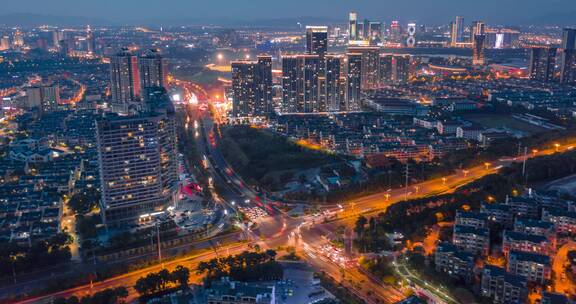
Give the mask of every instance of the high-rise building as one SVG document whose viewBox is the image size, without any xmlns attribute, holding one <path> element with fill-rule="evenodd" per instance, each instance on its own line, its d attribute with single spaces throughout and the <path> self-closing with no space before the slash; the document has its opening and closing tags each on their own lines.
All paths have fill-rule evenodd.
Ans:
<svg viewBox="0 0 576 304">
<path fill-rule="evenodd" d="M 156 88 L 147 99 L 142 111 L 129 116 L 110 115 L 98 120 L 96 129 L 99 168 L 102 188 L 101 215 L 105 224 L 110 227 L 124 227 L 136 223 L 140 219 L 162 211 L 175 202 L 178 186 L 178 173 L 174 109 L 164 88 Z"/>
<path fill-rule="evenodd" d="M 362 38 L 365 40 L 369 40 L 370 38 L 371 33 L 370 26 L 370 22 L 368 19 L 364 19 L 363 24 Z"/>
<path fill-rule="evenodd" d="M 2 36 L 4 37 L 0 37 L 0 51 L 2 51 L 10 49 L 10 38 L 7 36 Z"/>
<path fill-rule="evenodd" d="M 390 37 L 389 37 L 392 42 L 400 42 L 402 35 L 402 29 L 400 25 L 399 21 L 392 21 L 390 25 Z"/>
<path fill-rule="evenodd" d="M 456 16 L 456 23 L 455 21 L 456 26 L 457 42 L 463 42 L 463 34 L 464 28 L 463 24 L 464 22 L 464 18 L 461 16 Z"/>
<path fill-rule="evenodd" d="M 141 88 L 156 87 L 166 87 L 167 83 L 167 73 L 166 62 L 157 49 L 150 49 L 146 51 L 138 58 L 139 72 Z"/>
<path fill-rule="evenodd" d="M 364 23 L 362 22 L 358 22 L 357 25 L 357 41 L 363 41 L 364 39 Z"/>
<path fill-rule="evenodd" d="M 404 55 L 384 54 L 379 57 L 379 81 L 380 85 L 387 85 L 395 83 L 405 83 L 409 80 L 410 74 L 410 55 Z"/>
<path fill-rule="evenodd" d="M 131 105 L 140 100 L 141 88 L 137 59 L 127 48 L 122 48 L 121 51 L 112 56 L 110 60 L 110 88 L 112 99 L 112 110 L 119 112 L 128 112 L 130 105 Z"/>
<path fill-rule="evenodd" d="M 461 16 L 456 16 L 456 18 L 455 22 L 452 22 L 450 26 L 451 44 L 451 46 L 455 46 L 464 41 L 462 40 L 463 30 L 463 26 L 464 18 Z"/>
<path fill-rule="evenodd" d="M 361 109 L 361 89 L 362 77 L 363 53 L 347 53 L 347 62 L 346 81 L 347 85 L 345 109 L 347 111 L 357 111 Z"/>
<path fill-rule="evenodd" d="M 369 27 L 369 35 L 368 39 L 370 40 L 370 44 L 372 45 L 376 45 L 382 42 L 383 41 L 382 32 L 383 34 L 382 23 L 380 22 L 370 22 Z"/>
<path fill-rule="evenodd" d="M 485 23 L 481 21 L 474 21 L 470 29 L 470 41 L 473 47 L 473 57 L 472 59 L 473 65 L 483 65 L 485 62 L 485 50 L 484 52 L 486 39 L 485 27 Z"/>
<path fill-rule="evenodd" d="M 576 29 L 572 28 L 564 28 L 562 34 L 562 48 L 561 52 L 560 69 L 560 83 L 576 83 Z"/>
<path fill-rule="evenodd" d="M 341 28 L 336 26 L 336 27 L 333 28 L 332 36 L 335 38 L 341 38 Z"/>
<path fill-rule="evenodd" d="M 96 48 L 95 39 L 92 31 L 89 25 L 88 24 L 86 31 L 86 39 L 87 49 L 88 53 L 93 54 L 96 52 Z"/>
<path fill-rule="evenodd" d="M 576 49 L 562 49 L 561 51 L 560 66 L 561 64 L 560 71 L 560 82 L 564 84 L 570 84 L 576 82 Z"/>
<path fill-rule="evenodd" d="M 326 112 L 326 107 L 324 101 L 320 97 L 320 78 L 322 67 L 322 61 L 318 55 L 290 55 L 282 57 L 282 111 L 286 113 L 305 113 Z"/>
<path fill-rule="evenodd" d="M 301 74 L 300 69 L 300 61 L 297 55 L 282 56 L 282 103 L 281 108 L 283 113 L 297 113 L 300 107 L 301 97 L 299 93 L 300 87 L 300 80 L 299 78 Z"/>
<path fill-rule="evenodd" d="M 74 52 L 76 43 L 75 37 L 70 37 L 68 38 L 63 38 L 63 39 L 59 41 L 59 45 L 58 48 L 62 55 L 67 56 L 68 56 Z"/>
<path fill-rule="evenodd" d="M 53 46 L 55 50 L 60 50 L 60 40 L 61 42 L 64 38 L 63 32 L 61 30 L 57 30 L 57 29 L 52 32 L 52 46 Z"/>
<path fill-rule="evenodd" d="M 405 83 L 409 81 L 410 75 L 410 65 L 411 55 L 395 55 L 393 59 L 392 65 L 393 69 L 392 78 L 393 81 L 399 83 Z"/>
<path fill-rule="evenodd" d="M 26 97 L 26 101 L 23 107 L 27 109 L 32 109 L 34 108 L 41 109 L 42 99 L 42 90 L 40 86 L 32 86 L 34 87 L 29 87 L 25 88 Z"/>
<path fill-rule="evenodd" d="M 455 22 L 450 22 L 449 28 L 450 30 L 450 46 L 454 47 L 457 43 L 457 27 Z"/>
<path fill-rule="evenodd" d="M 474 34 L 473 51 L 473 59 L 472 61 L 473 65 L 484 65 L 485 61 L 485 57 L 484 44 L 486 37 L 484 34 Z"/>
<path fill-rule="evenodd" d="M 416 32 L 416 24 L 414 23 L 409 23 L 407 26 L 407 32 L 408 36 L 406 40 L 406 45 L 409 47 L 414 47 L 416 44 L 415 36 Z"/>
<path fill-rule="evenodd" d="M 361 71 L 362 75 L 361 80 L 361 88 L 363 91 L 377 89 L 379 85 L 379 76 L 378 78 L 379 70 L 379 61 L 380 47 L 348 47 L 348 53 L 362 54 L 361 64 L 362 62 Z"/>
<path fill-rule="evenodd" d="M 60 89 L 58 84 L 54 84 L 50 85 L 44 86 L 41 89 L 41 93 L 42 99 L 41 106 L 43 111 L 53 111 L 57 109 L 60 103 Z"/>
<path fill-rule="evenodd" d="M 472 25 L 470 29 L 470 42 L 473 43 L 475 42 L 475 35 L 485 35 L 485 23 L 482 21 L 473 21 Z"/>
<path fill-rule="evenodd" d="M 390 54 L 381 54 L 380 56 L 379 71 L 379 76 L 380 86 L 388 85 L 393 83 L 392 76 L 393 63 L 392 65 L 394 55 Z"/>
<path fill-rule="evenodd" d="M 49 85 L 35 86 L 26 88 L 26 105 L 25 107 L 29 109 L 36 108 L 43 112 L 47 112 L 57 110 L 60 103 L 60 92 L 58 84 L 53 84 Z"/>
<path fill-rule="evenodd" d="M 576 49 L 576 28 L 564 28 L 562 32 L 562 41 L 561 48 L 564 49 Z"/>
<path fill-rule="evenodd" d="M 520 32 L 516 30 L 510 29 L 500 29 L 486 28 L 485 31 L 486 38 L 485 47 L 490 48 L 501 49 L 515 47 L 520 45 L 519 42 Z"/>
<path fill-rule="evenodd" d="M 342 103 L 341 96 L 341 67 L 342 61 L 340 56 L 330 55 L 325 58 L 325 69 L 323 91 L 324 104 L 326 105 L 326 110 L 331 112 L 344 110 L 340 108 Z"/>
<path fill-rule="evenodd" d="M 24 40 L 22 32 L 18 29 L 14 32 L 12 40 L 13 49 L 14 48 L 16 49 L 21 47 L 24 46 Z"/>
<path fill-rule="evenodd" d="M 358 21 L 357 19 L 358 17 L 356 12 L 350 12 L 349 15 L 349 28 L 348 26 L 349 34 L 349 40 L 352 41 L 358 40 Z"/>
<path fill-rule="evenodd" d="M 312 54 L 319 55 L 322 60 L 327 52 L 328 46 L 328 26 L 306 26 L 306 49 L 308 54 Z"/>
<path fill-rule="evenodd" d="M 235 117 L 256 117 L 268 115 L 272 109 L 272 60 L 270 56 L 258 56 L 257 61 L 235 61 L 231 63 L 232 67 L 232 78 L 233 104 L 232 115 Z"/>
<path fill-rule="evenodd" d="M 554 77 L 555 61 L 557 50 L 556 48 L 542 47 L 535 47 L 530 50 L 529 74 L 531 79 L 537 80 L 545 82 L 552 81 Z"/>
</svg>

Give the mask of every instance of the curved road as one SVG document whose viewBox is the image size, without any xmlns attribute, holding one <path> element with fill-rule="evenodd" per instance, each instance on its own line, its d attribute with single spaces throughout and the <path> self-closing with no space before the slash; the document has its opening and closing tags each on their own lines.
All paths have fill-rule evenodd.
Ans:
<svg viewBox="0 0 576 304">
<path fill-rule="evenodd" d="M 391 205 L 407 198 L 410 199 L 450 192 L 462 185 L 497 171 L 500 167 L 509 165 L 515 161 L 523 161 L 523 157 L 516 159 L 502 159 L 493 163 L 467 169 L 452 175 L 412 185 L 408 187 L 375 194 L 344 203 L 342 208 L 335 206 L 327 209 L 328 212 L 338 214 L 339 219 L 323 225 L 320 217 L 308 216 L 292 218 L 273 207 L 272 215 L 260 220 L 258 229 L 249 233 L 253 241 L 258 242 L 265 248 L 273 248 L 290 244 L 295 244 L 306 260 L 318 270 L 323 270 L 352 290 L 356 294 L 369 303 L 393 303 L 404 297 L 401 292 L 391 286 L 385 286 L 369 278 L 354 267 L 343 267 L 335 262 L 318 254 L 318 247 L 327 234 L 341 224 L 352 227 L 358 214 L 369 214 L 382 211 Z M 221 154 L 216 140 L 212 141 L 214 137 L 213 125 L 209 116 L 196 117 L 203 120 L 202 132 L 209 142 L 203 149 L 214 166 L 211 170 L 223 181 L 230 193 L 223 195 L 226 202 L 230 203 L 235 199 L 238 203 L 248 200 L 246 204 L 253 207 L 262 207 L 257 201 L 257 193 L 244 183 L 235 172 L 231 171 Z M 157 265 L 108 279 L 91 285 L 86 285 L 27 300 L 19 303 L 45 303 L 56 297 L 81 296 L 113 287 L 122 286 L 131 287 L 139 277 L 151 272 L 160 270 L 163 265 Z M 205 252 L 196 255 L 168 262 L 164 266 L 169 268 L 181 265 L 193 268 L 200 262 L 216 257 L 216 252 Z M 247 249 L 246 244 L 234 244 L 221 248 L 229 254 L 235 254 Z M 528 157 L 553 153 L 574 147 L 568 145 L 538 152 Z M 136 293 L 131 289 L 130 298 L 134 299 Z M 236 211 L 235 207 L 230 204 L 230 211 Z M 302 250 L 302 246 L 310 250 Z"/>
</svg>

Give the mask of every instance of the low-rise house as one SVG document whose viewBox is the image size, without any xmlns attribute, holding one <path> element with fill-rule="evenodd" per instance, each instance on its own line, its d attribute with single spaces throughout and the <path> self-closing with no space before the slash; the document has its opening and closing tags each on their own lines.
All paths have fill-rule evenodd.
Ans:
<svg viewBox="0 0 576 304">
<path fill-rule="evenodd" d="M 476 228 L 486 228 L 486 225 L 487 215 L 476 212 L 468 212 L 460 211 L 460 210 L 456 212 L 455 224 L 458 225 L 471 227 Z"/>
<path fill-rule="evenodd" d="M 485 228 L 477 228 L 458 225 L 454 226 L 453 240 L 453 244 L 458 248 L 464 251 L 472 254 L 476 254 L 487 255 L 489 252 L 489 246 L 490 240 L 489 233 L 489 229 Z"/>
<path fill-rule="evenodd" d="M 508 199 L 505 205 L 509 206 L 510 210 L 514 215 L 518 217 L 537 218 L 539 217 L 540 209 L 540 205 L 541 206 L 539 201 L 533 198 L 527 197 L 514 197 L 509 199 Z"/>
<path fill-rule="evenodd" d="M 482 269 L 482 274 L 480 290 L 482 296 L 491 298 L 492 302 L 496 304 L 521 303 L 525 303 L 528 295 L 528 288 L 526 279 L 520 276 L 508 273 L 505 269 L 495 266 L 487 265 Z"/>
<path fill-rule="evenodd" d="M 512 227 L 514 218 L 514 215 L 511 211 L 510 206 L 504 204 L 492 203 L 493 204 L 487 203 L 482 203 L 480 213 L 485 214 L 490 222 L 499 224 L 504 227 Z"/>
<path fill-rule="evenodd" d="M 459 250 L 457 247 L 449 243 L 444 242 L 438 245 L 434 256 L 435 260 L 435 267 L 437 271 L 445 273 L 454 278 L 463 279 L 467 282 L 471 282 L 473 278 L 474 263 L 475 259 L 473 254 Z"/>
<path fill-rule="evenodd" d="M 528 281 L 543 284 L 551 278 L 551 262 L 549 256 L 538 254 L 512 250 L 508 255 L 508 260 L 507 269 L 510 273 L 524 277 Z"/>
<path fill-rule="evenodd" d="M 484 129 L 483 127 L 475 125 L 471 125 L 469 126 L 458 126 L 456 130 L 456 137 L 459 138 L 463 138 L 476 141 L 481 133 Z"/>
<path fill-rule="evenodd" d="M 550 222 L 553 223 L 556 228 L 557 233 L 569 235 L 573 235 L 576 234 L 576 212 L 569 212 L 556 209 L 544 209 L 542 212 L 542 221 Z"/>
<path fill-rule="evenodd" d="M 554 248 L 549 240 L 545 236 L 528 234 L 519 232 L 505 230 L 503 233 L 503 238 L 502 249 L 506 256 L 512 250 L 525 252 L 532 253 L 536 253 L 548 255 L 552 254 L 554 252 Z"/>
<path fill-rule="evenodd" d="M 525 218 L 516 218 L 514 225 L 514 231 L 528 234 L 544 236 L 551 242 L 555 245 L 556 241 L 556 231 L 555 227 L 553 223 L 544 221 Z"/>
</svg>

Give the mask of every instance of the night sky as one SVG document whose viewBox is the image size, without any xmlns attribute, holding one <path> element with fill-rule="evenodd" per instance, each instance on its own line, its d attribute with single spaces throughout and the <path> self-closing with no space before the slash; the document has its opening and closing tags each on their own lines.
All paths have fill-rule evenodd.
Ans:
<svg viewBox="0 0 576 304">
<path fill-rule="evenodd" d="M 565 15 L 570 12 L 576 12 L 576 0 L 394 0 L 282 0 L 112 0 L 2 0 L 2 9 L 0 13 L 23 13 L 100 18 L 115 22 L 172 19 L 192 19 L 221 18 L 244 20 L 303 17 L 324 17 L 332 19 L 345 19 L 347 11 L 356 10 L 362 18 L 366 17 L 385 21 L 394 19 L 441 24 L 447 23 L 457 14 L 463 15 L 467 21 L 478 20 L 511 24 L 516 23 L 524 23 L 538 19 L 553 20 L 558 13 Z"/>
</svg>

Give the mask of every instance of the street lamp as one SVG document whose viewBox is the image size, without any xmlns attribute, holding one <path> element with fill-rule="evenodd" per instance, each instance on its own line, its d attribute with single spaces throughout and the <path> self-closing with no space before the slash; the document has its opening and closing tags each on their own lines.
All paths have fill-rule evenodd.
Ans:
<svg viewBox="0 0 576 304">
<path fill-rule="evenodd" d="M 442 177 L 442 184 L 445 185 L 447 180 L 447 178 L 446 177 Z"/>
<path fill-rule="evenodd" d="M 537 149 L 533 149 L 532 152 L 534 158 L 539 151 Z"/>
<path fill-rule="evenodd" d="M 159 224 L 158 221 L 156 221 L 155 225 L 156 227 L 157 237 L 157 241 L 158 249 L 157 247 L 158 253 L 158 260 L 162 267 L 163 268 L 164 268 L 164 264 L 162 261 L 161 244 L 159 228 Z"/>
<path fill-rule="evenodd" d="M 554 144 L 555 150 L 555 152 L 558 152 L 559 151 L 559 147 L 562 146 L 558 143 L 556 143 Z"/>
<path fill-rule="evenodd" d="M 492 163 L 486 162 L 484 164 L 486 170 L 488 170 L 491 164 Z"/>
<path fill-rule="evenodd" d="M 386 201 L 388 201 L 390 197 L 390 194 L 388 193 L 385 194 Z"/>
<path fill-rule="evenodd" d="M 463 173 L 466 178 L 469 172 L 468 170 L 463 170 Z"/>
</svg>

